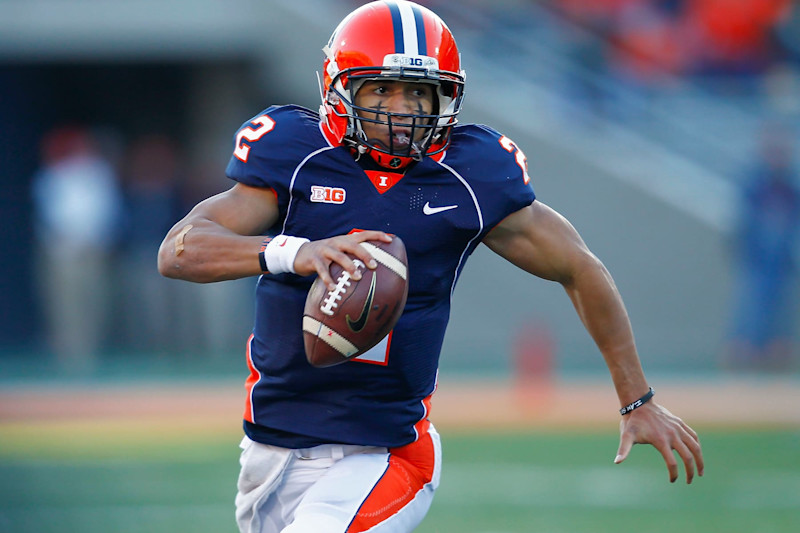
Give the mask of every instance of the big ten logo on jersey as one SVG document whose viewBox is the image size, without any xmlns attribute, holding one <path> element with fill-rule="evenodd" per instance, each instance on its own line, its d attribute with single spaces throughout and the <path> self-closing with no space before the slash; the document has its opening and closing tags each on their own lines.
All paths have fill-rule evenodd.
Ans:
<svg viewBox="0 0 800 533">
<path fill-rule="evenodd" d="M 346 191 L 344 188 L 320 186 L 311 186 L 311 194 L 310 201 L 312 202 L 336 204 L 344 204 L 346 197 Z"/>
</svg>

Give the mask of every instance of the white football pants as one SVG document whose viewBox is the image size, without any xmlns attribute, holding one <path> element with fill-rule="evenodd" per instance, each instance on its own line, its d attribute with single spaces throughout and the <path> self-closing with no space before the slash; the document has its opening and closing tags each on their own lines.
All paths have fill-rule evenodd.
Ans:
<svg viewBox="0 0 800 533">
<path fill-rule="evenodd" d="M 241 533 L 403 533 L 412 531 L 423 519 L 429 508 L 440 478 L 441 454 L 439 435 L 431 424 L 429 431 L 414 443 L 398 448 L 391 449 L 350 445 L 326 445 L 296 450 L 256 443 L 245 436 L 242 442 L 241 465 L 236 502 L 236 517 Z"/>
</svg>

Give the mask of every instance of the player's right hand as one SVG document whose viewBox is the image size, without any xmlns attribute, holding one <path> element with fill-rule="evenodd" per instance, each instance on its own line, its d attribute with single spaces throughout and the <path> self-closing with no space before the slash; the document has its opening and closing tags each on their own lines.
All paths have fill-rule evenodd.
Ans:
<svg viewBox="0 0 800 533">
<path fill-rule="evenodd" d="M 361 276 L 353 260 L 359 258 L 368 268 L 375 269 L 377 264 L 369 253 L 360 243 L 373 240 L 387 242 L 391 242 L 391 236 L 381 231 L 366 230 L 305 243 L 299 249 L 294 264 L 295 272 L 300 275 L 305 276 L 317 273 L 330 291 L 335 289 L 335 283 L 330 274 L 330 265 L 336 263 L 351 274 L 354 279 L 359 280 Z"/>
</svg>

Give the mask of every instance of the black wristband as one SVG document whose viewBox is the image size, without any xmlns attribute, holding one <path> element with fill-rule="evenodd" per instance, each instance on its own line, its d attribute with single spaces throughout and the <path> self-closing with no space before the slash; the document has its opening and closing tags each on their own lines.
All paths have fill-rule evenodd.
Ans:
<svg viewBox="0 0 800 533">
<path fill-rule="evenodd" d="M 640 407 L 649 401 L 653 397 L 655 392 L 651 386 L 648 392 L 643 396 L 637 400 L 630 404 L 620 409 L 620 414 L 624 416 L 625 415 Z"/>
<path fill-rule="evenodd" d="M 262 272 L 267 273 L 268 271 L 265 255 L 265 251 L 268 244 L 272 239 L 272 237 L 266 237 L 263 242 L 258 256 L 259 261 Z"/>
</svg>

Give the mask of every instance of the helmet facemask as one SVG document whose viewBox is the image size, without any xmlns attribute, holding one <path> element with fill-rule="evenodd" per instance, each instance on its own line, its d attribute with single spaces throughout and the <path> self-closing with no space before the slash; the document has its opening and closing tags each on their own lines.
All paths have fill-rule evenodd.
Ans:
<svg viewBox="0 0 800 533">
<path fill-rule="evenodd" d="M 395 169 L 403 167 L 426 156 L 435 155 L 446 149 L 452 127 L 456 125 L 462 97 L 463 77 L 458 74 L 413 67 L 357 67 L 343 70 L 335 74 L 325 92 L 326 101 L 335 116 L 348 121 L 342 142 L 357 150 L 359 154 L 369 153 L 380 165 Z M 394 81 L 431 84 L 434 88 L 433 95 L 433 105 L 431 114 L 413 113 L 396 113 L 355 105 L 356 95 L 365 81 L 388 80 Z M 364 123 L 378 124 L 388 129 L 388 146 L 382 141 L 368 138 L 363 127 Z"/>
</svg>

